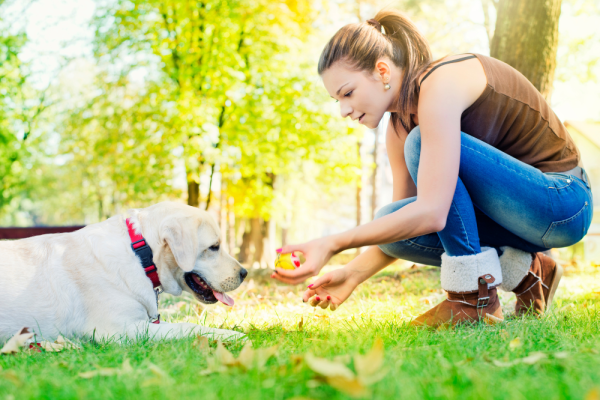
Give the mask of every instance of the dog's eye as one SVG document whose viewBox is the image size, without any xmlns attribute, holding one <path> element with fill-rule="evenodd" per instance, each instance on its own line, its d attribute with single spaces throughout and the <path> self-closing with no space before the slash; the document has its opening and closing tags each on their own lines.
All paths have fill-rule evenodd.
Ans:
<svg viewBox="0 0 600 400">
<path fill-rule="evenodd" d="M 212 251 L 218 251 L 220 247 L 220 244 L 216 244 L 211 246 L 208 248 Z"/>
</svg>

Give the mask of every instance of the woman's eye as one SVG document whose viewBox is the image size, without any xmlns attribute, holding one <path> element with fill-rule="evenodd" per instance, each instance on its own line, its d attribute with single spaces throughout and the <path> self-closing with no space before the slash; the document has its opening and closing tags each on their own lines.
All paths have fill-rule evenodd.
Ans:
<svg viewBox="0 0 600 400">
<path fill-rule="evenodd" d="M 347 93 L 343 96 L 347 97 L 351 97 L 350 96 L 353 91 L 351 91 Z"/>
</svg>

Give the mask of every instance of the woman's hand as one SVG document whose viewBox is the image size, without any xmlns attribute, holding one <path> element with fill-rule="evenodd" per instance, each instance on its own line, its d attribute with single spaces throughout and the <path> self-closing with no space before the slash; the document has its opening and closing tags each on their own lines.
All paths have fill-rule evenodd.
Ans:
<svg viewBox="0 0 600 400">
<path fill-rule="evenodd" d="M 288 270 L 280 268 L 276 268 L 276 273 L 272 274 L 273 278 L 288 284 L 296 284 L 301 283 L 310 277 L 317 275 L 323 267 L 335 253 L 337 249 L 331 237 L 325 237 L 301 244 L 284 246 L 283 248 L 278 250 L 278 253 L 285 254 L 297 251 L 301 252 L 306 259 L 305 263 L 295 270 Z"/>
<path fill-rule="evenodd" d="M 347 299 L 358 285 L 360 280 L 355 279 L 356 272 L 345 268 L 341 268 L 329 272 L 325 274 L 310 285 L 303 295 L 303 301 L 308 303 L 314 307 L 318 306 L 324 309 L 329 308 L 333 311 Z"/>
</svg>

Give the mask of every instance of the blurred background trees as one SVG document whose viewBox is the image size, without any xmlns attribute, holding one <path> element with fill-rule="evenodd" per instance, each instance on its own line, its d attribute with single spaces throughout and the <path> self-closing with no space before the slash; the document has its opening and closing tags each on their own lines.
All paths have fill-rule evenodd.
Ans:
<svg viewBox="0 0 600 400">
<path fill-rule="evenodd" d="M 521 0 L 402 0 L 391 3 L 377 0 L 318 1 L 314 0 L 200 0 L 58 0 L 0 1 L 0 225 L 61 225 L 94 223 L 133 207 L 143 207 L 168 198 L 212 211 L 222 227 L 222 241 L 242 262 L 267 264 L 279 245 L 329 234 L 370 220 L 375 211 L 391 199 L 391 182 L 383 134 L 340 119 L 338 106 L 329 98 L 316 73 L 316 61 L 327 40 L 345 23 L 368 20 L 383 6 L 393 6 L 407 13 L 429 40 L 436 58 L 452 53 L 479 52 L 492 55 L 512 64 L 549 95 L 553 82 L 559 95 L 557 105 L 569 115 L 563 82 L 574 79 L 596 85 L 598 50 L 594 45 L 597 33 L 557 28 L 562 9 L 561 22 L 600 17 L 600 11 L 592 0 L 528 2 Z M 556 62 L 556 80 L 551 76 Z M 534 6 L 543 11 L 527 11 Z"/>
</svg>

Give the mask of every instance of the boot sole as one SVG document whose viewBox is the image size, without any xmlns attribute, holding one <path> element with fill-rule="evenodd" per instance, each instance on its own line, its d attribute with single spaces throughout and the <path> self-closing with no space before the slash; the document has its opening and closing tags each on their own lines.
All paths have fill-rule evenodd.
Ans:
<svg viewBox="0 0 600 400">
<path fill-rule="evenodd" d="M 552 281 L 550 287 L 548 298 L 546 301 L 545 313 L 548 313 L 552 306 L 553 302 L 553 298 L 560 281 L 563 275 L 564 271 L 562 267 L 559 263 L 555 262 L 556 267 L 555 268 L 555 273 Z"/>
</svg>

